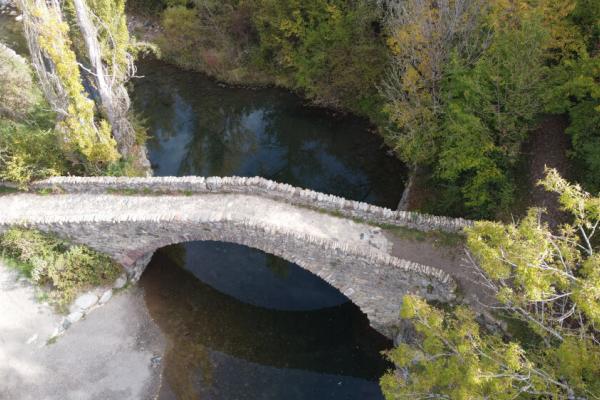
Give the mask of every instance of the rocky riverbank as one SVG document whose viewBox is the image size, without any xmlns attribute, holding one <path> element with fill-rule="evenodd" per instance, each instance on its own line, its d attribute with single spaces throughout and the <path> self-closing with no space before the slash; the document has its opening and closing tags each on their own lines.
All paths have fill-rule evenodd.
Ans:
<svg viewBox="0 0 600 400">
<path fill-rule="evenodd" d="M 63 316 L 55 313 L 49 305 L 37 300 L 34 287 L 6 265 L 0 261 L 0 386 L 0 399 L 97 400 L 154 399 L 160 388 L 162 377 L 161 359 L 165 349 L 165 338 L 148 314 L 141 287 L 133 287 L 114 295 L 111 301 L 83 318 L 63 335 L 53 340 L 48 340 L 54 335 L 56 327 L 63 320 Z"/>
</svg>

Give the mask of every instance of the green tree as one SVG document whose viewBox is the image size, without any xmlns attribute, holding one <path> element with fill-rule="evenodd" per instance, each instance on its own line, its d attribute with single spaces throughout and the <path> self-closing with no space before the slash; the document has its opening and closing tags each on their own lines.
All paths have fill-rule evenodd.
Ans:
<svg viewBox="0 0 600 400">
<path fill-rule="evenodd" d="M 570 42 L 575 43 L 560 52 L 561 56 L 557 65 L 552 68 L 546 94 L 547 96 L 546 111 L 553 113 L 565 113 L 569 114 L 570 124 L 566 132 L 571 136 L 574 157 L 581 166 L 580 179 L 592 190 L 600 190 L 600 177 L 598 173 L 600 166 L 600 84 L 600 54 L 598 47 L 600 40 L 600 5 L 596 2 L 584 0 L 580 0 L 571 5 L 572 10 L 563 23 L 563 30 L 571 33 L 560 35 L 574 38 Z"/>
<path fill-rule="evenodd" d="M 392 148 L 407 162 L 421 164 L 430 162 L 436 158 L 438 148 L 436 137 L 440 129 L 439 119 L 443 111 L 444 99 L 442 84 L 444 80 L 446 65 L 454 51 L 470 61 L 481 52 L 482 45 L 478 31 L 487 8 L 486 3 L 478 0 L 445 0 L 441 1 L 425 0 L 388 0 L 380 2 L 384 15 L 383 19 L 388 36 L 388 45 L 393 55 L 380 91 L 386 100 L 385 110 L 393 124 L 385 133 L 385 137 Z"/>
<path fill-rule="evenodd" d="M 510 332 L 506 335 L 483 328 L 476 321 L 475 314 L 461 305 L 451 312 L 441 311 L 410 295 L 405 300 L 402 315 L 414 322 L 417 335 L 416 343 L 406 343 L 389 353 L 398 370 L 383 377 L 381 382 L 386 398 L 506 399 L 510 398 L 541 399 L 600 398 L 600 329 L 600 268 L 599 245 L 595 234 L 600 222 L 600 197 L 595 197 L 561 178 L 556 171 L 550 170 L 542 185 L 559 195 L 562 208 L 571 215 L 572 221 L 554 231 L 539 219 L 542 210 L 532 209 L 522 221 L 507 225 L 495 222 L 479 222 L 467 230 L 468 246 L 480 272 L 497 295 L 499 305 L 510 317 L 522 321 L 529 331 L 529 340 L 517 332 Z"/>
<path fill-rule="evenodd" d="M 377 8 L 368 2 L 358 1 L 338 1 L 325 2 L 318 0 L 303 1 L 293 0 L 284 1 L 266 0 L 258 0 L 259 7 L 254 17 L 260 41 L 259 52 L 264 64 L 274 71 L 283 69 L 287 74 L 291 86 L 301 90 L 318 103 L 328 106 L 341 107 L 363 114 L 375 114 L 379 101 L 375 88 L 382 76 L 386 58 L 384 43 L 372 26 L 378 20 Z"/>
<path fill-rule="evenodd" d="M 95 169 L 102 165 L 116 161 L 119 157 L 115 141 L 112 137 L 109 124 L 104 120 L 96 122 L 94 102 L 87 96 L 82 83 L 78 62 L 69 37 L 69 27 L 64 21 L 61 11 L 55 2 L 48 6 L 44 1 L 32 0 L 21 0 L 19 5 L 24 14 L 25 31 L 28 39 L 34 66 L 48 102 L 56 112 L 58 117 L 57 130 L 62 136 L 61 143 L 76 163 L 87 163 L 90 167 Z"/>
<path fill-rule="evenodd" d="M 494 40 L 473 66 L 469 66 L 455 53 L 449 63 L 442 87 L 444 95 L 443 112 L 440 118 L 440 129 L 436 138 L 439 148 L 439 155 L 437 159 L 437 173 L 440 178 L 461 188 L 463 204 L 477 215 L 482 216 L 492 215 L 496 209 L 508 207 L 512 203 L 514 188 L 511 172 L 520 154 L 521 145 L 542 109 L 542 82 L 547 73 L 544 48 L 548 35 L 538 15 L 532 14 L 508 21 L 496 28 Z"/>
<path fill-rule="evenodd" d="M 31 180 L 58 174 L 65 171 L 65 165 L 56 135 L 53 129 L 54 114 L 45 111 L 47 105 L 43 100 L 41 92 L 33 80 L 32 72 L 26 60 L 15 53 L 0 43 L 0 180 L 4 180 L 24 184 Z"/>
</svg>

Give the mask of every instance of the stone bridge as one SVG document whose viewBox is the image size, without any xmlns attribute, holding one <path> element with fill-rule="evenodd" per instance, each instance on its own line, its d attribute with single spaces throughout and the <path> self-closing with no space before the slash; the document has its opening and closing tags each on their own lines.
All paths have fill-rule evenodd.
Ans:
<svg viewBox="0 0 600 400">
<path fill-rule="evenodd" d="M 407 293 L 417 293 L 429 299 L 446 302 L 454 298 L 455 282 L 450 276 L 438 269 L 389 256 L 390 244 L 382 233 L 381 226 L 400 226 L 427 231 L 459 232 L 470 221 L 386 209 L 259 178 L 245 178 L 159 177 L 155 178 L 57 177 L 31 184 L 28 192 L 0 196 L 0 233 L 12 226 L 25 226 L 56 234 L 109 255 L 124 266 L 132 280 L 138 279 L 156 249 L 176 243 L 211 240 L 236 243 L 274 254 L 314 273 L 342 292 L 366 313 L 373 328 L 391 337 L 395 334 L 403 295 Z"/>
</svg>

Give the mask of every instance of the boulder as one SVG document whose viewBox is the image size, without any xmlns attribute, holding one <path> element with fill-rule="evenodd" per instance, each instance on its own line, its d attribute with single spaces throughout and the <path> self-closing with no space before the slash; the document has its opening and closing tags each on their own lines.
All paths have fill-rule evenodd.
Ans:
<svg viewBox="0 0 600 400">
<path fill-rule="evenodd" d="M 114 289 L 119 289 L 123 288 L 126 284 L 127 282 L 127 278 L 125 274 L 122 274 L 115 282 L 113 286 Z"/>
<path fill-rule="evenodd" d="M 68 315 L 66 318 L 70 323 L 71 324 L 72 324 L 78 321 L 82 318 L 84 314 L 80 311 L 76 311 Z"/>
</svg>

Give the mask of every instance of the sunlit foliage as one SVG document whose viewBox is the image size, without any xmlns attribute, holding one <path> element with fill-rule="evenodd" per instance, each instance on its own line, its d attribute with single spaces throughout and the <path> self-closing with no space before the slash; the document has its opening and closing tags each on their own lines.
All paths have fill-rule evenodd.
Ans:
<svg viewBox="0 0 600 400">
<path fill-rule="evenodd" d="M 107 256 L 96 252 L 85 246 L 75 245 L 47 234 L 32 230 L 17 228 L 13 228 L 0 235 L 0 256 L 16 260 L 22 271 L 37 284 L 43 287 L 50 287 L 50 300 L 61 309 L 68 306 L 78 293 L 89 287 L 105 284 L 112 284 L 121 272 L 122 268 Z"/>
<path fill-rule="evenodd" d="M 479 222 L 467 230 L 469 248 L 480 272 L 496 295 L 499 304 L 495 309 L 502 309 L 509 317 L 522 321 L 535 339 L 525 340 L 523 335 L 509 330 L 508 335 L 481 327 L 472 312 L 461 305 L 451 312 L 441 311 L 412 296 L 406 296 L 402 316 L 413 321 L 417 334 L 416 342 L 402 344 L 389 354 L 398 369 L 382 378 L 382 387 L 388 399 L 418 398 L 485 399 L 540 399 L 600 398 L 600 284 L 600 258 L 597 253 L 600 249 L 595 235 L 600 224 L 600 197 L 594 197 L 582 190 L 580 186 L 568 183 L 553 170 L 549 170 L 547 177 L 542 183 L 547 189 L 558 194 L 563 208 L 571 217 L 571 222 L 554 231 L 539 219 L 541 210 L 531 209 L 526 217 L 518 223 Z"/>
<path fill-rule="evenodd" d="M 385 110 L 393 124 L 384 134 L 388 142 L 404 160 L 416 164 L 429 166 L 440 181 L 460 194 L 455 200 L 468 215 L 476 217 L 491 217 L 500 209 L 508 209 L 514 199 L 515 186 L 514 179 L 515 166 L 521 155 L 521 147 L 544 112 L 568 112 L 571 117 L 571 134 L 576 155 L 586 163 L 588 170 L 582 177 L 585 181 L 598 183 L 598 174 L 593 171 L 598 164 L 600 126 L 597 113 L 598 101 L 598 7 L 583 1 L 570 0 L 514 1 L 495 0 L 481 3 L 475 0 L 446 0 L 442 1 L 410 0 L 404 1 L 382 0 L 390 51 L 394 55 L 381 91 L 386 100 Z"/>
</svg>

